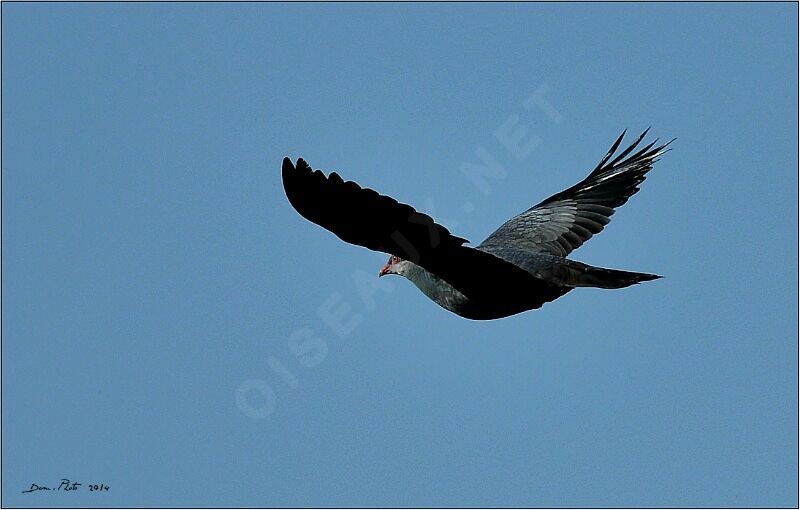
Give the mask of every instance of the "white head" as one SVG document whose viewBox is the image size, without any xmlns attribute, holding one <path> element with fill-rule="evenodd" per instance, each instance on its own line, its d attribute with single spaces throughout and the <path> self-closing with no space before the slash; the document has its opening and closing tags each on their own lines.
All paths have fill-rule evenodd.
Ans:
<svg viewBox="0 0 800 510">
<path fill-rule="evenodd" d="M 398 256 L 392 255 L 387 262 L 381 269 L 379 273 L 379 277 L 388 274 L 395 274 L 403 276 L 407 276 L 411 263 L 402 259 Z"/>
<path fill-rule="evenodd" d="M 379 276 L 390 274 L 400 275 L 409 280 L 427 296 L 441 306 L 456 313 L 461 314 L 461 308 L 468 300 L 462 293 L 443 280 L 421 267 L 410 261 L 405 260 L 393 254 L 379 272 Z"/>
</svg>

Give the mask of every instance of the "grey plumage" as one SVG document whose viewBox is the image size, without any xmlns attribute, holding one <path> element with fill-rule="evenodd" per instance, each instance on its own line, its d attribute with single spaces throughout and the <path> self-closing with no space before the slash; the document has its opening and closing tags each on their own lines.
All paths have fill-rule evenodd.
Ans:
<svg viewBox="0 0 800 510">
<path fill-rule="evenodd" d="M 591 173 L 579 183 L 552 196 L 504 223 L 475 249 L 465 246 L 466 240 L 452 235 L 448 230 L 409 206 L 342 179 L 333 172 L 327 179 L 320 171 L 313 172 L 301 158 L 295 168 L 286 157 L 283 166 L 284 186 L 291 203 L 305 217 L 331 231 L 348 242 L 393 254 L 380 274 L 399 274 L 410 280 L 428 297 L 446 309 L 466 318 L 477 319 L 494 319 L 537 308 L 578 287 L 621 288 L 660 277 L 656 275 L 593 267 L 567 258 L 570 253 L 604 228 L 617 208 L 634 195 L 659 156 L 666 152 L 670 143 L 659 145 L 655 141 L 634 152 L 649 131 L 645 132 L 620 154 L 615 155 L 625 135 L 621 135 Z"/>
<path fill-rule="evenodd" d="M 639 190 L 638 186 L 659 156 L 668 150 L 669 143 L 655 147 L 655 140 L 628 158 L 623 159 L 634 150 L 649 130 L 645 130 L 638 139 L 614 159 L 609 161 L 623 139 L 625 132 L 618 138 L 612 147 L 589 176 L 578 184 L 545 200 L 533 207 L 507 221 L 484 241 L 479 248 L 490 249 L 511 246 L 535 253 L 547 252 L 564 258 L 595 234 L 599 233 L 610 220 L 615 208 L 621 206 Z"/>
</svg>

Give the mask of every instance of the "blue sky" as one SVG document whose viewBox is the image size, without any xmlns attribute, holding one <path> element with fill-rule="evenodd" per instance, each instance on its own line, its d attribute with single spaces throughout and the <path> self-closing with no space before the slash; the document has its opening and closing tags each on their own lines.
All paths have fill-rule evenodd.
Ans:
<svg viewBox="0 0 800 510">
<path fill-rule="evenodd" d="M 3 450 L 3 506 L 797 506 L 797 5 L 789 4 L 302 4 L 3 4 Z M 414 205 L 476 244 L 504 220 L 585 177 L 624 127 L 637 133 L 650 125 L 654 136 L 679 139 L 605 231 L 572 255 L 590 264 L 664 274 L 663 280 L 617 291 L 578 290 L 536 311 L 493 322 L 466 321 L 435 306 L 404 279 L 375 277 L 386 256 L 348 245 L 298 216 L 282 192 L 279 171 L 282 156 L 298 157 Z M 480 188 L 460 171 L 482 153 L 492 155 L 506 171 Z M 526 154 L 509 150 L 495 134 L 506 122 L 532 144 Z M 62 477 L 83 483 L 79 491 L 22 493 L 32 483 L 56 487 Z M 108 492 L 87 492 L 90 483 L 108 484 Z"/>
</svg>

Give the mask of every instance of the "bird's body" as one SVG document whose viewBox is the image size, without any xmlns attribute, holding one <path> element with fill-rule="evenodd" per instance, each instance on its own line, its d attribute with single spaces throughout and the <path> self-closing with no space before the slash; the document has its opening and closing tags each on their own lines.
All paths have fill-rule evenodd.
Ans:
<svg viewBox="0 0 800 510">
<path fill-rule="evenodd" d="M 331 231 L 345 241 L 393 255 L 379 274 L 398 274 L 407 278 L 432 300 L 447 310 L 469 319 L 485 320 L 505 317 L 536 308 L 563 295 L 577 287 L 621 288 L 660 277 L 655 275 L 594 267 L 566 258 L 569 253 L 602 229 L 610 220 L 610 216 L 635 193 L 658 156 L 665 152 L 667 144 L 656 147 L 654 142 L 628 157 L 646 134 L 646 131 L 628 148 L 611 160 L 623 137 L 619 137 L 611 149 L 588 177 L 574 186 L 549 198 L 507 221 L 476 248 L 464 246 L 467 240 L 452 235 L 448 230 L 411 207 L 342 179 L 335 172 L 326 177 L 319 171 L 314 171 L 300 158 L 296 168 L 287 157 L 283 161 L 284 188 L 291 203 L 303 216 Z"/>
<path fill-rule="evenodd" d="M 536 308 L 540 307 L 543 296 L 543 292 L 532 292 L 530 282 L 524 278 L 499 281 L 476 298 L 470 298 L 442 279 L 418 265 L 406 261 L 407 267 L 406 271 L 394 273 L 404 276 L 416 286 L 429 298 L 444 308 L 456 314 L 469 319 L 482 320 L 502 318 Z M 489 251 L 479 246 L 477 249 L 491 254 L 523 269 L 535 278 L 551 282 L 558 282 L 545 295 L 549 301 L 561 296 L 578 286 L 610 288 L 620 288 L 659 277 L 654 275 L 597 268 L 556 256 L 510 249 Z M 617 278 L 597 279 L 593 285 L 585 275 L 588 268 L 590 273 L 610 272 Z"/>
<path fill-rule="evenodd" d="M 407 278 L 429 298 L 444 308 L 462 317 L 477 320 L 485 320 L 501 318 L 539 307 L 542 296 L 541 292 L 533 292 L 528 279 L 508 279 L 488 288 L 487 291 L 476 297 L 470 298 L 445 281 L 416 264 L 408 262 L 408 270 L 398 274 Z M 551 288 L 552 299 L 559 297 L 572 289 L 564 285 Z M 535 276 L 536 267 L 546 267 L 545 263 L 539 266 L 535 263 L 535 254 L 525 265 L 532 270 L 531 275 Z"/>
</svg>

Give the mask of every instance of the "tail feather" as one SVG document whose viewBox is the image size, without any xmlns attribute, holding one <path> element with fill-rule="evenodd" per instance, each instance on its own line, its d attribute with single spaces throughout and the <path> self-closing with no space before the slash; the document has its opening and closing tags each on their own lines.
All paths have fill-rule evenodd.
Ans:
<svg viewBox="0 0 800 510">
<path fill-rule="evenodd" d="M 592 287 L 610 289 L 617 289 L 626 287 L 643 282 L 663 278 L 660 275 L 594 267 L 579 262 L 569 261 L 569 272 L 568 283 L 573 286 L 578 287 Z"/>
</svg>

